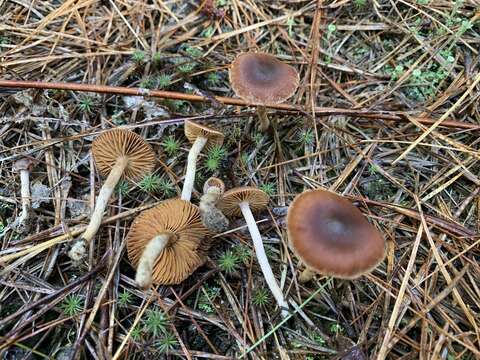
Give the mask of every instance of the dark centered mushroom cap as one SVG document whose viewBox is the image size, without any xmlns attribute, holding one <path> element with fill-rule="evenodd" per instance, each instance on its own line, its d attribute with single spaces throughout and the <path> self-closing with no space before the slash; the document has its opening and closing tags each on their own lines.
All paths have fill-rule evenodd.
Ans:
<svg viewBox="0 0 480 360">
<path fill-rule="evenodd" d="M 126 179 L 134 180 L 142 177 L 152 171 L 154 167 L 156 159 L 155 154 L 150 145 L 146 143 L 142 137 L 131 131 L 123 129 L 113 129 L 102 134 L 95 139 L 92 144 L 92 152 L 97 167 L 100 173 L 104 176 L 108 176 L 112 168 L 119 157 L 127 157 L 128 163 L 123 175 Z"/>
<path fill-rule="evenodd" d="M 209 232 L 202 223 L 198 207 L 187 201 L 179 199 L 169 199 L 150 209 L 143 212 L 134 220 L 127 237 L 127 251 L 130 262 L 136 269 L 146 244 L 157 235 L 168 233 L 172 234 L 167 246 L 155 261 L 152 272 L 152 283 L 166 285 L 179 284 L 194 272 L 200 266 L 204 264 L 208 247 L 208 242 L 205 238 Z"/>
<path fill-rule="evenodd" d="M 220 179 L 216 177 L 209 177 L 205 182 L 203 188 L 203 193 L 206 194 L 209 188 L 214 187 L 218 188 L 219 190 L 219 194 L 222 195 L 225 191 L 225 186 L 224 182 Z"/>
<path fill-rule="evenodd" d="M 236 95 L 248 102 L 255 105 L 270 105 L 282 103 L 293 95 L 298 87 L 299 83 L 299 76 L 295 68 L 282 62 L 275 57 L 269 54 L 248 52 L 239 55 L 231 65 L 229 73 L 230 83 Z"/>
<path fill-rule="evenodd" d="M 323 190 L 305 191 L 296 197 L 289 208 L 287 218 L 287 228 L 289 241 L 297 256 L 309 267 L 313 270 L 323 274 L 340 278 L 351 279 L 367 273 L 374 268 L 385 258 L 385 242 L 383 238 L 374 226 L 370 224 L 359 210 L 345 198 Z"/>
<path fill-rule="evenodd" d="M 199 124 L 186 119 L 184 129 L 185 135 L 190 142 L 193 144 L 198 137 L 202 137 L 207 138 L 207 142 L 204 149 L 208 149 L 215 146 L 222 146 L 224 139 L 224 134 L 214 129 L 204 125 Z"/>
<path fill-rule="evenodd" d="M 242 213 L 239 204 L 243 202 L 247 202 L 252 212 L 257 212 L 263 210 L 267 206 L 269 199 L 268 195 L 260 189 L 253 187 L 239 187 L 228 190 L 224 193 L 217 204 L 217 207 L 227 216 L 233 217 L 236 216 L 242 216 Z"/>
</svg>

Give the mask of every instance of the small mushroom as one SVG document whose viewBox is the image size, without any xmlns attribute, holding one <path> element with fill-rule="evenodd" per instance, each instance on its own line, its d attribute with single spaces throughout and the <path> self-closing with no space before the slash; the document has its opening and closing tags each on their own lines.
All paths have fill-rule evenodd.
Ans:
<svg viewBox="0 0 480 360">
<path fill-rule="evenodd" d="M 205 262 L 208 243 L 205 239 L 209 232 L 202 224 L 198 207 L 189 202 L 177 198 L 164 201 L 155 207 L 143 212 L 134 220 L 127 237 L 127 251 L 130 262 L 137 270 L 135 280 L 138 286 L 144 289 L 149 288 L 152 283 L 167 285 L 179 284 Z"/>
<path fill-rule="evenodd" d="M 33 164 L 32 160 L 25 158 L 21 158 L 15 162 L 13 167 L 13 171 L 20 174 L 21 191 L 22 211 L 20 217 L 15 220 L 14 226 L 18 232 L 23 233 L 28 232 L 29 228 L 30 228 L 29 219 L 31 212 L 31 205 L 30 182 L 30 178 L 29 176 L 31 168 Z"/>
<path fill-rule="evenodd" d="M 188 155 L 188 160 L 186 173 L 183 187 L 181 197 L 182 200 L 190 201 L 195 178 L 196 166 L 196 160 L 203 148 L 207 149 L 217 145 L 218 146 L 222 145 L 224 140 L 224 135 L 220 132 L 209 127 L 201 125 L 191 121 L 187 120 L 185 122 L 185 135 L 192 144 L 191 148 Z"/>
<path fill-rule="evenodd" d="M 288 304 L 283 295 L 282 291 L 277 283 L 267 258 L 260 233 L 252 213 L 263 210 L 267 205 L 269 200 L 268 195 L 261 190 L 254 187 L 238 187 L 225 192 L 219 201 L 218 206 L 226 216 L 239 216 L 243 214 L 253 242 L 257 258 L 267 284 L 278 304 L 282 312 L 283 318 L 288 314 Z"/>
<path fill-rule="evenodd" d="M 373 270 L 385 258 L 385 241 L 375 227 L 369 223 L 360 211 L 346 199 L 333 193 L 321 189 L 307 191 L 297 195 L 289 208 L 287 216 L 287 229 L 289 241 L 292 248 L 301 261 L 308 267 L 300 277 L 301 281 L 305 282 L 310 280 L 314 272 L 345 279 L 354 279 Z"/>
<path fill-rule="evenodd" d="M 295 68 L 284 63 L 272 55 L 261 53 L 246 52 L 241 54 L 235 59 L 231 65 L 229 73 L 230 83 L 236 95 L 253 105 L 258 105 L 257 111 L 260 121 L 260 130 L 265 131 L 269 128 L 269 122 L 266 111 L 266 106 L 278 104 L 282 103 L 293 95 L 298 87 L 299 83 L 299 76 Z"/>
<path fill-rule="evenodd" d="M 221 211 L 215 206 L 225 190 L 225 186 L 222 180 L 215 177 L 210 177 L 204 184 L 203 190 L 204 192 L 200 200 L 199 207 L 203 223 L 212 233 L 220 233 L 227 230 L 229 225 L 229 221 Z"/>
<path fill-rule="evenodd" d="M 106 132 L 101 135 L 94 140 L 92 146 L 92 152 L 97 168 L 102 175 L 107 176 L 106 180 L 101 189 L 97 198 L 94 210 L 87 228 L 81 237 L 81 239 L 74 244 L 69 252 L 70 259 L 78 262 L 83 259 L 86 253 L 86 246 L 95 236 L 101 224 L 102 218 L 108 202 L 119 180 L 123 177 L 130 180 L 135 180 L 152 171 L 155 164 L 155 155 L 151 147 L 138 135 L 132 131 L 121 129 L 114 129 Z"/>
</svg>

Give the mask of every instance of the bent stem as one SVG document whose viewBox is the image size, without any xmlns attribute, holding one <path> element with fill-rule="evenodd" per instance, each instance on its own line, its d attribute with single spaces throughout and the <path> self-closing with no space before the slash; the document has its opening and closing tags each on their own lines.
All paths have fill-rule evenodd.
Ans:
<svg viewBox="0 0 480 360">
<path fill-rule="evenodd" d="M 278 285 L 268 261 L 264 248 L 261 236 L 254 218 L 249 206 L 248 202 L 241 202 L 239 206 L 246 221 L 250 234 L 252 238 L 257 258 L 267 284 L 270 289 L 280 308 L 282 313 L 282 317 L 288 316 L 288 304 L 284 298 L 282 291 Z"/>
<path fill-rule="evenodd" d="M 167 233 L 163 234 L 160 234 L 155 237 L 149 241 L 144 250 L 138 264 L 137 269 L 135 281 L 138 286 L 143 289 L 148 289 L 152 283 L 152 272 L 155 261 L 163 250 L 167 245 L 169 241 L 172 234 Z"/>
<path fill-rule="evenodd" d="M 202 150 L 206 144 L 208 139 L 204 137 L 197 137 L 190 150 L 188 156 L 188 160 L 186 173 L 184 183 L 182 190 L 181 199 L 183 200 L 190 201 L 194 183 L 196 168 L 196 162 L 199 155 Z"/>
<path fill-rule="evenodd" d="M 116 161 L 98 195 L 92 216 L 87 228 L 81 237 L 81 240 L 75 243 L 69 253 L 70 258 L 75 261 L 79 261 L 85 256 L 86 250 L 86 246 L 93 239 L 101 225 L 103 214 L 110 198 L 128 163 L 128 159 L 125 157 L 119 157 Z"/>
<path fill-rule="evenodd" d="M 260 125 L 259 128 L 261 131 L 265 131 L 269 128 L 270 124 L 269 120 L 267 116 L 266 107 L 264 106 L 258 106 L 257 109 L 257 113 L 260 121 Z"/>
</svg>

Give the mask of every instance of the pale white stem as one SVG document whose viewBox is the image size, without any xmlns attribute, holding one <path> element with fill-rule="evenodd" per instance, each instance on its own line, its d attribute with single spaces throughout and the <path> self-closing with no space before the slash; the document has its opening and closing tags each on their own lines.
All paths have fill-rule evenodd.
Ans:
<svg viewBox="0 0 480 360">
<path fill-rule="evenodd" d="M 20 215 L 21 222 L 25 221 L 29 216 L 30 206 L 31 208 L 30 190 L 30 186 L 29 171 L 27 170 L 21 170 L 20 172 L 21 190 L 22 210 L 21 217 Z"/>
<path fill-rule="evenodd" d="M 103 214 L 110 198 L 128 163 L 128 159 L 124 157 L 117 158 L 117 160 L 100 191 L 96 201 L 94 210 L 87 228 L 81 237 L 80 241 L 78 241 L 73 245 L 68 254 L 71 259 L 78 262 L 82 260 L 86 253 L 86 245 L 93 239 L 101 225 Z"/>
<path fill-rule="evenodd" d="M 288 315 L 288 304 L 284 298 L 282 291 L 278 285 L 268 261 L 264 248 L 262 239 L 255 220 L 247 202 L 241 202 L 239 206 L 246 221 L 250 234 L 252 238 L 257 258 L 267 284 L 282 311 L 282 316 L 284 317 Z"/>
<path fill-rule="evenodd" d="M 186 173 L 183 187 L 181 197 L 182 200 L 190 201 L 193 189 L 194 182 L 195 178 L 196 168 L 196 162 L 199 155 L 202 150 L 207 143 L 208 139 L 204 137 L 197 137 L 190 150 L 188 156 L 188 160 Z"/>
<path fill-rule="evenodd" d="M 172 234 L 160 234 L 149 241 L 144 250 L 138 264 L 136 274 L 135 281 L 138 286 L 143 289 L 148 289 L 152 283 L 152 272 L 155 261 L 163 250 L 167 245 Z"/>
</svg>

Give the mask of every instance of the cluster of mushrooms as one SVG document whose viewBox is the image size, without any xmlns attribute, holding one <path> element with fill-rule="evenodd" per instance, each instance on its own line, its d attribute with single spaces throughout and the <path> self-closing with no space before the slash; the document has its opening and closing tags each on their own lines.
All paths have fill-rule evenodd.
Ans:
<svg viewBox="0 0 480 360">
<path fill-rule="evenodd" d="M 243 216 L 251 236 L 258 262 L 267 284 L 284 316 L 288 314 L 288 303 L 276 280 L 266 255 L 261 236 L 253 214 L 265 209 L 269 201 L 268 195 L 258 188 L 247 186 L 225 190 L 225 184 L 218 178 L 210 178 L 205 183 L 198 207 L 191 202 L 194 185 L 197 158 L 202 150 L 224 143 L 224 135 L 215 129 L 187 120 L 184 127 L 185 135 L 192 144 L 189 154 L 181 197 L 167 200 L 152 208 L 141 213 L 133 222 L 127 236 L 127 251 L 129 260 L 136 270 L 136 284 L 146 290 L 153 284 L 172 285 L 181 283 L 205 262 L 207 252 L 211 243 L 211 235 L 228 230 L 229 218 Z M 287 220 L 287 231 L 290 247 L 306 267 L 300 277 L 300 281 L 309 281 L 315 273 L 348 279 L 352 279 L 370 271 L 382 261 L 385 255 L 385 241 L 376 228 L 369 223 L 358 209 L 343 197 L 324 190 L 310 190 L 298 195 L 288 209 Z M 99 193 L 94 210 L 87 228 L 78 240 L 74 242 L 69 252 L 70 258 L 77 262 L 85 258 L 87 245 L 94 238 L 100 227 L 105 209 L 117 183 L 122 179 L 135 181 L 152 172 L 156 164 L 155 154 L 150 145 L 132 131 L 118 128 L 103 133 L 95 139 L 92 145 L 92 153 L 98 170 L 106 179 Z M 230 82 L 237 95 L 257 107 L 261 129 L 269 128 L 266 106 L 283 102 L 297 90 L 299 77 L 295 69 L 270 55 L 261 53 L 244 53 L 237 57 L 230 69 Z"/>
</svg>

